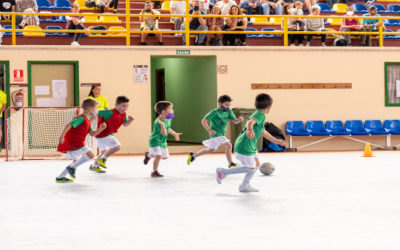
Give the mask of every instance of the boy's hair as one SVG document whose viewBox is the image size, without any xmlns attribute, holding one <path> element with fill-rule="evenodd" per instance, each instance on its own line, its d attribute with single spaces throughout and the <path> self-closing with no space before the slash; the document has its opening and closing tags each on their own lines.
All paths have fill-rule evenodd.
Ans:
<svg viewBox="0 0 400 250">
<path fill-rule="evenodd" d="M 273 100 L 272 99 L 268 94 L 263 93 L 258 95 L 257 94 L 255 101 L 255 105 L 256 109 L 265 109 L 272 105 Z"/>
<path fill-rule="evenodd" d="M 227 102 L 231 102 L 232 100 L 230 96 L 226 95 L 223 95 L 218 98 L 218 103 L 222 103 L 220 104 Z"/>
<path fill-rule="evenodd" d="M 160 101 L 155 104 L 154 109 L 157 114 L 161 114 L 162 111 L 167 109 L 168 107 L 172 105 L 172 103 L 167 101 Z"/>
<path fill-rule="evenodd" d="M 81 105 L 84 110 L 85 110 L 90 107 L 94 107 L 98 105 L 98 102 L 95 100 L 91 98 L 87 98 L 83 100 Z"/>
<path fill-rule="evenodd" d="M 116 99 L 116 105 L 119 105 L 120 104 L 129 102 L 129 98 L 128 98 L 125 96 L 118 96 Z"/>
</svg>

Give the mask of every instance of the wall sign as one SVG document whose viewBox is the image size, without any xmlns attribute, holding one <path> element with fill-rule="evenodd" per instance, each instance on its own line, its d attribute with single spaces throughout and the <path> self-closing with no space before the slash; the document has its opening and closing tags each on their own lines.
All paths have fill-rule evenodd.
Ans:
<svg viewBox="0 0 400 250">
<path fill-rule="evenodd" d="M 18 70 L 14 70 L 14 82 L 22 82 L 24 81 L 23 70 L 21 69 L 16 69 Z"/>
</svg>

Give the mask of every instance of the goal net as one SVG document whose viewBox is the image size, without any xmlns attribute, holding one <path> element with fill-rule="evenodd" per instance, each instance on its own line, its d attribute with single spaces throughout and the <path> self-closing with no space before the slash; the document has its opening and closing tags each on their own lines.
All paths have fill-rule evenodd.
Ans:
<svg viewBox="0 0 400 250">
<path fill-rule="evenodd" d="M 81 109 L 78 107 L 64 107 L 58 108 L 48 107 L 29 107 L 19 108 L 11 107 L 6 110 L 6 160 L 33 160 L 56 159 L 64 159 L 64 155 L 57 151 L 59 137 L 64 127 L 74 119 L 79 114 Z M 86 145 L 95 152 L 97 151 L 97 146 L 95 138 L 88 135 L 86 139 Z M 92 129 L 95 130 L 97 125 L 96 119 L 92 123 Z"/>
</svg>

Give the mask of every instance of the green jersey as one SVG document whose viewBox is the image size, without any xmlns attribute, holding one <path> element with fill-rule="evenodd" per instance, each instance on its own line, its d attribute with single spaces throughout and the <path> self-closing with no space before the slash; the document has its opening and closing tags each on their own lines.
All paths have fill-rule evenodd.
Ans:
<svg viewBox="0 0 400 250">
<path fill-rule="evenodd" d="M 149 143 L 150 147 L 158 147 L 167 148 L 167 139 L 170 127 L 171 127 L 172 120 L 169 120 L 165 121 L 161 119 L 160 119 L 163 123 L 167 131 L 167 136 L 163 136 L 161 133 L 161 125 L 156 121 L 160 118 L 158 118 L 154 121 L 153 126 L 153 130 L 151 136 L 150 134 Z"/>
<path fill-rule="evenodd" d="M 247 126 L 245 126 L 238 138 L 236 140 L 234 148 L 234 152 L 236 152 L 245 155 L 251 156 L 256 154 L 257 150 L 258 140 L 262 134 L 264 127 L 266 117 L 264 113 L 260 110 L 256 110 L 250 117 L 248 121 L 252 120 L 256 120 L 256 124 L 253 126 L 253 130 L 255 135 L 253 139 L 249 139 L 246 135 L 247 130 Z"/>
<path fill-rule="evenodd" d="M 210 125 L 211 130 L 217 131 L 216 132 L 216 134 L 211 136 L 211 138 L 222 136 L 225 136 L 229 120 L 234 120 L 237 118 L 236 117 L 230 108 L 228 111 L 222 111 L 222 110 L 218 108 L 211 111 L 207 114 L 206 114 L 204 118 L 209 121 L 211 122 Z"/>
<path fill-rule="evenodd" d="M 74 117 L 74 120 L 70 122 L 70 125 L 73 127 L 71 128 L 75 128 L 84 123 L 85 120 L 84 117 L 79 115 L 79 117 L 78 115 L 75 119 Z M 89 131 L 92 131 L 92 128 L 90 127 Z M 86 118 L 89 120 L 90 120 L 87 116 Z"/>
</svg>

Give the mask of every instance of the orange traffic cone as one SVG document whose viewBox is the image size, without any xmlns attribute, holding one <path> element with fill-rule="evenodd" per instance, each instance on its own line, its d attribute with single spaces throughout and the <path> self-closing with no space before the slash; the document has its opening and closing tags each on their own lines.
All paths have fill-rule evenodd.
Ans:
<svg viewBox="0 0 400 250">
<path fill-rule="evenodd" d="M 371 148 L 370 143 L 366 143 L 364 150 L 363 157 L 373 157 L 372 151 Z"/>
</svg>

